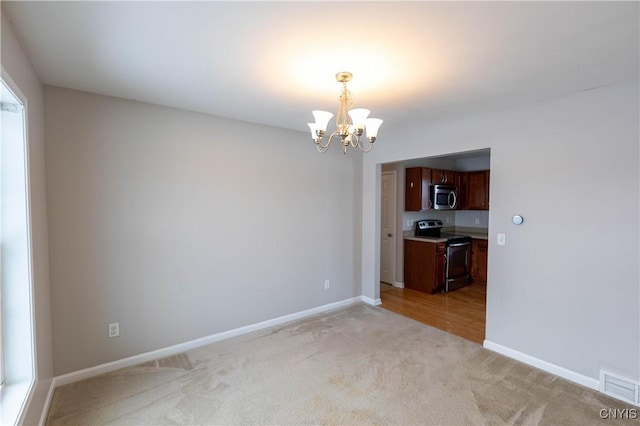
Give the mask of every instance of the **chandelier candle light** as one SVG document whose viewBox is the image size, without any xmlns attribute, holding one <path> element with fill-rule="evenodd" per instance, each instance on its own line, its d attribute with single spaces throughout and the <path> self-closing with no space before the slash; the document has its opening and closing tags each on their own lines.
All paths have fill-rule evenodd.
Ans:
<svg viewBox="0 0 640 426">
<path fill-rule="evenodd" d="M 322 153 L 327 151 L 333 138 L 339 136 L 342 141 L 344 154 L 346 154 L 348 147 L 358 148 L 363 152 L 370 152 L 376 139 L 378 130 L 383 120 L 375 118 L 367 118 L 371 111 L 362 108 L 350 109 L 353 104 L 353 100 L 350 92 L 345 84 L 353 78 L 351 72 L 339 72 L 336 76 L 336 80 L 343 85 L 341 94 L 339 98 L 340 103 L 336 117 L 336 129 L 329 137 L 325 144 L 323 140 L 329 120 L 333 117 L 333 113 L 317 110 L 312 112 L 315 119 L 315 123 L 308 123 L 312 137 L 318 151 Z M 366 128 L 367 145 L 364 148 L 360 138 L 364 133 Z M 350 123 L 348 119 L 347 113 L 351 119 Z"/>
</svg>

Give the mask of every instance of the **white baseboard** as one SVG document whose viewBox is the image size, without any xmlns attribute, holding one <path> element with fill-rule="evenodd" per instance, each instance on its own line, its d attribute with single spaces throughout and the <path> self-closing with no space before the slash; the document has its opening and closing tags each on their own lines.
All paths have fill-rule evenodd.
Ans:
<svg viewBox="0 0 640 426">
<path fill-rule="evenodd" d="M 362 295 L 299 312 L 282 316 L 277 318 L 238 328 L 175 345 L 122 359 L 54 377 L 54 388 L 127 367 L 154 360 L 174 355 L 216 342 L 277 325 L 357 303 L 362 301 L 367 302 Z"/>
<path fill-rule="evenodd" d="M 394 282 L 393 286 L 397 288 L 404 288 L 405 286 L 404 282 L 396 282 L 398 281 Z"/>
<path fill-rule="evenodd" d="M 55 389 L 57 387 L 83 380 L 120 369 L 146 362 L 178 354 L 193 349 L 213 343 L 248 333 L 328 311 L 361 302 L 376 304 L 374 300 L 362 296 L 358 296 L 306 310 L 223 332 L 164 348 L 84 369 L 58 376 L 52 379 L 40 419 L 40 425 L 44 425 L 46 420 Z"/>
<path fill-rule="evenodd" d="M 360 296 L 360 300 L 365 303 L 376 306 L 381 304 L 382 303 L 380 298 L 375 299 L 364 296 Z"/>
<path fill-rule="evenodd" d="M 483 347 L 487 349 L 524 363 L 547 372 L 563 378 L 586 387 L 598 391 L 599 389 L 599 380 L 581 374 L 542 360 L 526 354 L 484 339 Z"/>
<path fill-rule="evenodd" d="M 43 410 L 40 417 L 38 425 L 40 426 L 44 426 L 46 421 L 49 410 L 52 400 L 56 385 L 56 381 L 54 377 L 50 382 L 49 389 L 45 401 L 43 405 Z"/>
</svg>

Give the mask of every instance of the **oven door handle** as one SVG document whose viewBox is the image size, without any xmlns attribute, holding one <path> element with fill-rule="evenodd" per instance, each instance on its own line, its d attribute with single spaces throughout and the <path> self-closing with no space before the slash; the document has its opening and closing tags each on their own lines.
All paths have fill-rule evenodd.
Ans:
<svg viewBox="0 0 640 426">
<path fill-rule="evenodd" d="M 447 247 L 459 247 L 471 244 L 467 242 L 464 242 L 462 243 L 448 244 Z"/>
</svg>

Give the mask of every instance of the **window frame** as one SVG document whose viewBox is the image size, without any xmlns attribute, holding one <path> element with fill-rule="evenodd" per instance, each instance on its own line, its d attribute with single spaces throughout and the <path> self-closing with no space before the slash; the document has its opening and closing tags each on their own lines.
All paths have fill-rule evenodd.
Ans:
<svg viewBox="0 0 640 426">
<path fill-rule="evenodd" d="M 7 320 L 5 310 L 8 296 L 5 292 L 7 284 L 0 278 L 0 372 L 3 384 L 0 388 L 0 408 L 3 422 L 12 420 L 16 424 L 22 423 L 34 391 L 37 377 L 36 346 L 35 336 L 34 283 L 33 246 L 32 229 L 29 134 L 29 116 L 28 99 L 7 72 L 4 67 L 0 66 L 0 90 L 6 90 L 17 102 L 21 107 L 22 145 L 24 186 L 24 217 L 25 225 L 24 229 L 26 266 L 26 287 L 20 297 L 26 297 L 26 301 L 22 300 L 22 307 L 26 312 L 23 318 Z M 28 336 L 21 336 L 18 343 L 29 357 L 28 362 L 20 366 L 20 372 L 17 376 L 26 376 L 15 379 L 7 375 L 7 363 L 6 348 L 8 338 L 5 327 L 11 327 L 11 322 L 17 322 L 17 328 L 28 328 Z M 5 245 L 2 239 L 2 228 L 0 224 L 0 255 Z M 6 268 L 3 264 L 0 256 L 0 268 Z M 0 152 L 0 161 L 4 158 Z M 2 184 L 2 176 L 0 176 L 0 184 Z M 1 274 L 5 269 L 0 269 Z"/>
</svg>

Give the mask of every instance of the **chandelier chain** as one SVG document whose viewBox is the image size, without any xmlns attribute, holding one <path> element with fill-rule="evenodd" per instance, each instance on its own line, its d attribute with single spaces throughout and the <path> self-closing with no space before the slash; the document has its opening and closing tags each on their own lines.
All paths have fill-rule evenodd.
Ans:
<svg viewBox="0 0 640 426">
<path fill-rule="evenodd" d="M 353 104 L 353 99 L 351 93 L 347 88 L 346 81 L 341 84 L 343 85 L 342 92 L 339 99 L 340 101 L 338 114 L 336 116 L 336 127 L 340 135 L 347 135 L 349 131 L 349 127 L 347 115 L 349 110 Z"/>
</svg>

